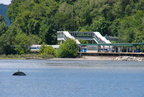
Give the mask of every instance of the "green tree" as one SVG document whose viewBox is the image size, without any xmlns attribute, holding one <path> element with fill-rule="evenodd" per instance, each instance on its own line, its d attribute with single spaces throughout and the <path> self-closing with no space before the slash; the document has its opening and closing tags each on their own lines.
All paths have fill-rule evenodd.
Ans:
<svg viewBox="0 0 144 97">
<path fill-rule="evenodd" d="M 18 33 L 22 33 L 22 31 L 19 27 L 18 28 L 16 24 L 12 24 L 14 25 L 10 25 L 7 30 L 6 33 L 2 34 L 2 36 L 0 38 L 1 50 L 1 54 L 7 54 L 5 55 L 11 54 L 15 54 L 15 50 L 14 50 L 16 43 L 15 45 L 16 41 L 15 38 Z M 18 41 L 17 43 L 19 43 Z"/>
<path fill-rule="evenodd" d="M 22 8 L 22 4 L 23 4 L 25 0 L 12 0 L 10 6 L 9 4 L 7 14 L 9 18 L 11 21 L 12 22 L 13 22 L 20 12 L 24 11 L 25 9 Z"/>
<path fill-rule="evenodd" d="M 8 33 L 8 31 L 0 37 L 0 46 L 1 44 L 0 49 L 0 54 L 6 54 L 6 55 L 10 54 L 14 54 L 15 53 L 13 47 L 12 47 L 14 39 L 14 37 L 12 33 Z"/>
<path fill-rule="evenodd" d="M 75 41 L 76 40 L 71 39 L 67 39 L 63 44 L 61 44 L 58 50 L 59 57 L 66 58 L 72 58 L 77 57 L 78 53 L 78 47 Z"/>
<path fill-rule="evenodd" d="M 42 41 L 36 36 L 34 35 L 29 35 L 29 36 L 24 33 L 19 33 L 21 34 L 17 34 L 15 37 L 15 41 L 14 39 L 15 43 L 14 42 L 15 46 L 15 49 L 17 54 L 23 54 L 31 52 L 30 51 L 29 47 L 33 44 L 40 44 L 38 43 Z"/>
<path fill-rule="evenodd" d="M 144 30 L 143 25 L 144 27 L 144 20 L 143 22 L 144 16 L 144 12 L 142 11 L 137 11 L 135 15 L 131 16 L 125 17 L 119 21 L 121 22 L 120 23 L 118 31 L 119 39 L 120 42 L 132 43 L 139 42 L 144 42 Z"/>
<path fill-rule="evenodd" d="M 101 33 L 102 35 L 119 36 L 120 40 L 120 42 L 134 42 L 141 41 L 142 39 L 143 34 L 142 32 L 143 20 L 140 14 L 136 16 L 137 12 L 142 11 L 144 10 L 144 0 L 12 0 L 12 3 L 9 5 L 7 13 L 8 16 L 11 20 L 11 26 L 9 27 L 17 29 L 15 33 L 20 33 L 22 32 L 28 35 L 35 35 L 41 38 L 42 42 L 46 43 L 47 44 L 56 44 L 56 32 L 61 30 L 74 31 L 79 31 L 84 29 L 88 31 L 97 31 Z M 134 38 L 134 41 L 130 38 Z M 131 17 L 135 16 L 134 19 Z M 137 18 L 135 17 L 141 17 L 139 18 L 135 19 Z M 139 24 L 136 22 L 140 22 Z"/>
<path fill-rule="evenodd" d="M 55 38 L 56 32 L 54 31 L 56 31 L 54 27 L 54 20 L 53 18 L 56 12 L 57 8 L 57 2 L 54 0 L 20 0 L 22 1 L 17 0 L 13 0 L 9 7 L 7 14 L 10 19 L 11 19 L 12 25 L 16 24 L 18 28 L 20 28 L 22 31 L 23 32 L 27 34 L 27 35 L 31 35 L 32 34 L 36 35 L 41 38 L 43 42 L 50 44 L 52 44 L 56 43 Z"/>
<path fill-rule="evenodd" d="M 13 28 L 11 27 L 10 26 L 8 30 L 3 16 L 0 16 L 0 46 L 1 44 L 0 49 L 0 54 L 6 54 L 7 55 L 13 53 L 13 48 L 11 47 L 12 45 L 14 34 L 15 33 L 9 32 L 9 29 Z"/>
<path fill-rule="evenodd" d="M 5 33 L 6 33 L 7 28 L 6 23 L 4 18 L 5 17 L 0 15 L 0 36 Z"/>
</svg>

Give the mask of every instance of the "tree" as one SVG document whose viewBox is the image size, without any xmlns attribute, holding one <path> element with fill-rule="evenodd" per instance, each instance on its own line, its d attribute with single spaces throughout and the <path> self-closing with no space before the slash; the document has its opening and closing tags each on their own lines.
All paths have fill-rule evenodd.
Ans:
<svg viewBox="0 0 144 97">
<path fill-rule="evenodd" d="M 138 21 L 142 21 L 142 17 L 140 15 L 140 19 L 135 19 L 135 20 L 130 17 L 133 17 L 139 11 L 143 11 L 144 9 L 144 0 L 12 0 L 12 2 L 9 6 L 8 9 L 7 14 L 11 20 L 11 26 L 14 27 L 12 26 L 18 27 L 15 29 L 20 29 L 15 32 L 16 33 L 20 33 L 22 32 L 28 35 L 35 35 L 41 38 L 42 42 L 46 43 L 47 44 L 56 44 L 57 42 L 56 38 L 57 33 L 56 32 L 61 30 L 74 31 L 79 31 L 84 29 L 88 31 L 97 31 L 101 33 L 102 35 L 119 36 L 121 42 L 125 42 L 128 38 L 128 42 L 135 42 L 130 37 L 134 37 L 135 41 L 141 41 L 142 38 L 140 36 L 142 36 L 141 31 L 142 33 L 142 27 L 143 23 L 136 25 Z M 139 36 L 137 37 L 135 39 L 135 35 Z M 122 35 L 126 35 L 123 38 Z M 128 20 L 132 20 L 133 21 L 128 21 Z M 131 22 L 132 24 L 129 23 Z"/>
<path fill-rule="evenodd" d="M 144 23 L 143 19 L 144 15 L 144 12 L 142 11 L 137 11 L 135 15 L 131 16 L 125 17 L 122 19 L 120 21 L 119 30 L 118 28 L 119 41 L 125 43 L 131 43 L 140 42 L 144 42 L 144 27 L 143 29 Z"/>
<path fill-rule="evenodd" d="M 1 54 L 7 54 L 5 55 L 11 54 L 15 54 L 14 45 L 16 45 L 15 42 L 15 37 L 18 33 L 22 33 L 21 29 L 19 27 L 18 28 L 16 24 L 12 24 L 14 25 L 10 25 L 7 30 L 6 33 L 2 34 L 2 36 L 0 38 L 1 50 Z"/>
<path fill-rule="evenodd" d="M 0 37 L 0 46 L 1 44 L 0 49 L 0 54 L 6 54 L 6 55 L 10 54 L 14 54 L 15 53 L 13 48 L 12 47 L 14 39 L 14 37 L 12 33 L 8 33 L 8 31 Z"/>
<path fill-rule="evenodd" d="M 54 27 L 55 21 L 54 23 L 54 18 L 53 18 L 56 12 L 57 8 L 58 8 L 57 3 L 55 0 L 19 0 L 12 0 L 12 2 L 9 6 L 9 8 L 7 14 L 10 19 L 11 19 L 12 25 L 17 24 L 17 28 L 18 26 L 22 31 L 23 32 L 27 34 L 27 35 L 31 35 L 32 34 L 36 35 L 41 38 L 43 42 L 50 44 L 54 44 L 56 43 L 54 35 L 55 35 L 56 31 Z"/>
<path fill-rule="evenodd" d="M 6 23 L 4 18 L 5 17 L 0 15 L 0 36 L 6 32 L 7 28 Z"/>
<path fill-rule="evenodd" d="M 36 36 L 34 35 L 29 35 L 29 36 L 24 33 L 19 33 L 21 34 L 17 34 L 15 37 L 15 41 L 14 39 L 15 43 L 14 41 L 15 47 L 15 49 L 17 54 L 23 54 L 31 52 L 30 51 L 29 47 L 33 44 L 40 44 L 38 43 L 42 41 Z"/>
<path fill-rule="evenodd" d="M 3 15 L 2 17 L 0 14 L 0 46 L 1 44 L 0 49 L 0 54 L 7 54 L 11 53 L 11 37 L 9 35 L 8 36 L 6 23 Z"/>
<path fill-rule="evenodd" d="M 75 41 L 76 40 L 71 39 L 67 39 L 63 44 L 61 44 L 58 50 L 59 57 L 66 58 L 72 58 L 77 57 L 78 53 L 78 47 Z"/>
</svg>

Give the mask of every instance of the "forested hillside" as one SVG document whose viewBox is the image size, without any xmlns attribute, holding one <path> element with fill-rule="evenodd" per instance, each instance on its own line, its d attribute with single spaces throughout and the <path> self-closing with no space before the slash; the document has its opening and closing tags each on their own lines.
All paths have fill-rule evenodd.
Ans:
<svg viewBox="0 0 144 97">
<path fill-rule="evenodd" d="M 129 43 L 144 42 L 144 0 L 12 0 L 12 4 L 8 6 L 8 9 L 7 14 L 11 21 L 11 25 L 8 28 L 6 32 L 2 35 L 0 39 L 3 40 L 5 36 L 10 38 L 9 40 L 5 41 L 8 45 L 21 45 L 28 44 L 26 45 L 33 44 L 44 43 L 51 44 L 55 44 L 57 43 L 56 38 L 56 32 L 61 30 L 76 31 L 99 31 L 102 35 L 115 36 L 119 37 L 119 42 L 125 43 Z"/>
<path fill-rule="evenodd" d="M 8 5 L 6 5 L 0 4 L 0 15 L 3 15 L 5 18 L 7 25 L 10 25 L 10 21 L 7 16 L 6 14 L 6 10 L 7 12 L 8 8 L 7 9 Z"/>
</svg>

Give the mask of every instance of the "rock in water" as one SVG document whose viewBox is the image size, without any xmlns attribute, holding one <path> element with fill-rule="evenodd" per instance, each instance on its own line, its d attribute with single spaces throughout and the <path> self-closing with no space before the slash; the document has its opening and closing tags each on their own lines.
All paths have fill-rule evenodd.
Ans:
<svg viewBox="0 0 144 97">
<path fill-rule="evenodd" d="M 13 74 L 13 76 L 26 76 L 26 74 L 25 73 L 18 70 L 18 71 Z"/>
</svg>

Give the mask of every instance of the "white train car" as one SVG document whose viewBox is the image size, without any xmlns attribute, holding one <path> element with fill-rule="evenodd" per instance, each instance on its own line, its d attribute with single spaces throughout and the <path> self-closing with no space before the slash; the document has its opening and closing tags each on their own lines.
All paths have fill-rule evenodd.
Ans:
<svg viewBox="0 0 144 97">
<path fill-rule="evenodd" d="M 38 52 L 40 49 L 41 45 L 34 45 L 30 46 L 31 53 L 32 52 Z M 48 45 L 46 46 L 51 46 L 55 49 L 58 49 L 59 47 L 59 45 Z"/>
</svg>

